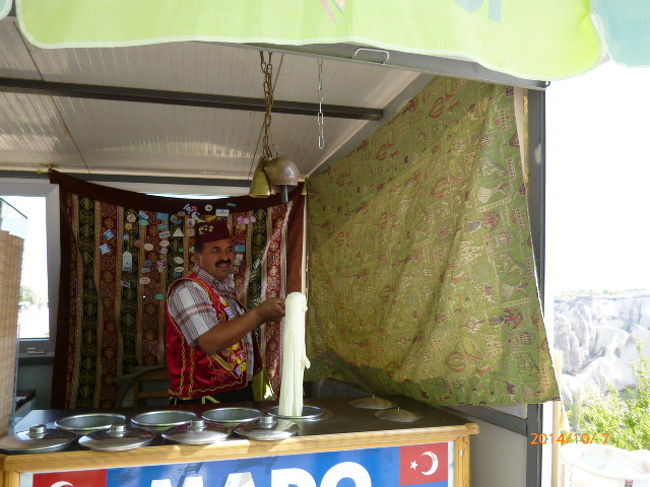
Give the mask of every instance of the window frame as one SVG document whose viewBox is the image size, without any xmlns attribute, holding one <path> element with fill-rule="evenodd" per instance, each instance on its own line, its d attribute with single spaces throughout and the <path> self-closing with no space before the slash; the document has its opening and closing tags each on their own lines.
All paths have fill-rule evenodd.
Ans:
<svg viewBox="0 0 650 487">
<path fill-rule="evenodd" d="M 54 355 L 58 304 L 60 265 L 59 198 L 59 187 L 46 181 L 15 179 L 8 177 L 0 177 L 0 194 L 10 196 L 35 197 L 45 197 L 47 258 L 48 299 L 49 321 L 49 338 L 23 338 L 18 340 L 18 354 L 19 360 L 28 357 L 52 359 Z"/>
</svg>

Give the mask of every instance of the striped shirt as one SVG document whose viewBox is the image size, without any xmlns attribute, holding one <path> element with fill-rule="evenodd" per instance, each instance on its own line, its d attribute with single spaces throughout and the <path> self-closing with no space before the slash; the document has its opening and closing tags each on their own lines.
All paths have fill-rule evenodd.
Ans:
<svg viewBox="0 0 650 487">
<path fill-rule="evenodd" d="M 181 330 L 188 345 L 196 347 L 196 340 L 202 335 L 219 324 L 215 310 L 210 296 L 200 284 L 189 280 L 184 280 L 174 286 L 169 295 L 168 301 L 170 314 Z M 219 291 L 224 289 L 224 285 L 202 268 L 197 267 L 198 277 L 213 286 L 217 291 L 227 302 L 232 314 L 229 314 L 229 320 L 242 315 L 246 312 L 233 297 L 229 293 Z M 254 357 L 251 332 L 243 338 L 248 354 L 248 369 L 252 374 Z"/>
</svg>

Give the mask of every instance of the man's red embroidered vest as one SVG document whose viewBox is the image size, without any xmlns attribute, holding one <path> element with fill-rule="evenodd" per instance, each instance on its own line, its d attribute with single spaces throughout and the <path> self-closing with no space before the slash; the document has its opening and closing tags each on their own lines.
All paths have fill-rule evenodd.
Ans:
<svg viewBox="0 0 650 487">
<path fill-rule="evenodd" d="M 198 346 L 189 346 L 186 341 L 179 326 L 167 310 L 167 330 L 166 359 L 170 377 L 170 388 L 169 393 L 171 397 L 190 398 L 216 394 L 245 387 L 248 381 L 249 371 L 247 371 L 247 350 L 242 340 L 229 347 L 216 353 L 206 354 Z M 199 284 L 208 292 L 220 323 L 229 320 L 226 310 L 228 303 L 209 283 L 199 278 L 195 271 L 175 281 L 168 290 L 168 295 L 175 285 L 184 280 L 190 280 Z"/>
</svg>

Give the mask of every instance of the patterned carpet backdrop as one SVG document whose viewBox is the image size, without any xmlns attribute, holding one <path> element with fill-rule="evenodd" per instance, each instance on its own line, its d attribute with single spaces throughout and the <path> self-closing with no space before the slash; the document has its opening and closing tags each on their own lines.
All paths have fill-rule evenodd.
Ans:
<svg viewBox="0 0 650 487">
<path fill-rule="evenodd" d="M 283 204 L 277 196 L 266 199 L 243 197 L 206 200 L 192 200 L 144 195 L 89 183 L 52 171 L 49 179 L 60 187 L 61 242 L 62 252 L 53 393 L 53 408 L 109 408 L 115 406 L 118 376 L 130 373 L 134 366 L 164 364 L 166 290 L 171 282 L 192 268 L 193 227 L 197 222 L 221 218 L 228 220 L 238 253 L 243 257 L 234 281 L 241 300 L 250 309 L 268 297 L 283 296 L 288 292 L 302 290 L 305 204 L 301 189 L 295 190 L 289 203 Z M 274 390 L 279 392 L 279 323 L 270 323 L 263 327 L 261 336 L 262 354 Z"/>
<path fill-rule="evenodd" d="M 313 365 L 308 374 L 311 379 L 331 377 L 351 381 L 379 394 L 399 393 L 436 405 L 537 403 L 559 397 L 537 293 L 526 192 L 519 150 L 512 87 L 438 77 L 395 117 L 352 152 L 309 181 L 309 278 L 308 355 Z"/>
</svg>

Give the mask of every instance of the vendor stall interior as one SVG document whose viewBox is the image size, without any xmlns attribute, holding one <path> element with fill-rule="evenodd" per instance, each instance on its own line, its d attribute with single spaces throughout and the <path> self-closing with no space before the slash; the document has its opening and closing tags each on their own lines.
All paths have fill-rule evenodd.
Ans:
<svg viewBox="0 0 650 487">
<path fill-rule="evenodd" d="M 232 197 L 246 195 L 260 153 L 264 106 L 258 50 L 273 51 L 275 98 L 272 131 L 275 148 L 295 160 L 303 177 L 318 174 L 355 148 L 387 122 L 439 74 L 528 88 L 528 195 L 535 256 L 538 271 L 543 257 L 541 232 L 543 217 L 543 82 L 522 80 L 487 70 L 474 63 L 369 49 L 348 45 L 296 47 L 282 46 L 233 46 L 197 42 L 108 49 L 40 49 L 29 44 L 20 34 L 14 17 L 0 21 L 0 185 L 0 194 L 8 194 L 7 185 L 48 196 L 54 215 L 59 196 L 57 187 L 44 183 L 44 174 L 50 168 L 86 180 L 139 192 L 164 193 L 180 192 Z M 526 435 L 541 428 L 538 406 L 530 406 L 523 418 L 476 407 L 469 413 L 488 422 L 481 423 L 484 433 L 476 439 L 479 451 L 490 452 L 495 441 L 505 440 L 520 464 L 507 470 L 512 486 L 526 477 L 529 486 L 537 483 L 540 450 L 527 446 Z M 58 302 L 57 290 L 60 260 L 53 254 L 50 263 L 50 306 Z M 472 466 L 487 479 L 495 459 L 487 454 Z M 29 367 L 50 367 L 44 363 L 24 364 L 19 370 L 19 381 L 29 382 Z M 324 149 L 319 148 L 319 107 L 324 114 Z M 47 225 L 51 242 L 58 242 L 58 222 Z M 49 392 L 39 389 L 36 397 L 43 401 Z"/>
</svg>

